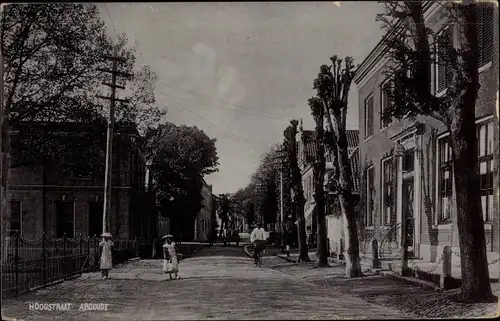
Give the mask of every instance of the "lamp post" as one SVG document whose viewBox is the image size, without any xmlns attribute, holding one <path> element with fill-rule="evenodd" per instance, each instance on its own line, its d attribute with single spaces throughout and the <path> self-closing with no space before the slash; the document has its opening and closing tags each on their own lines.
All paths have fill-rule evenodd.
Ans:
<svg viewBox="0 0 500 321">
<path fill-rule="evenodd" d="M 410 274 L 408 267 L 407 234 L 407 229 L 408 225 L 407 218 L 407 213 L 403 208 L 401 214 L 401 275 L 406 276 Z M 397 142 L 394 149 L 394 155 L 398 160 L 398 164 L 400 163 L 399 161 L 404 157 L 405 153 L 405 149 L 403 145 L 399 142 Z M 406 191 L 402 191 L 403 193 Z M 403 206 L 406 204 L 402 204 Z"/>
</svg>

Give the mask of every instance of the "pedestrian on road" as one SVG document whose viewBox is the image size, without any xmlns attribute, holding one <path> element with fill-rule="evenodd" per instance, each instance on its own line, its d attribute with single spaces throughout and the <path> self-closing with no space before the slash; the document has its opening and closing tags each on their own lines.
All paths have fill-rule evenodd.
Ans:
<svg viewBox="0 0 500 321">
<path fill-rule="evenodd" d="M 178 272 L 179 272 L 178 261 L 178 252 L 176 248 L 176 244 L 173 241 L 173 236 L 169 234 L 164 236 L 163 239 L 165 239 L 165 243 L 163 246 L 164 261 L 163 265 L 163 269 L 164 273 L 168 273 L 171 281 L 173 279 L 172 274 L 174 274 L 174 279 L 179 279 Z"/>
<path fill-rule="evenodd" d="M 102 240 L 99 245 L 100 250 L 101 254 L 100 261 L 100 268 L 102 272 L 102 279 L 110 279 L 109 272 L 113 267 L 112 264 L 112 248 L 114 244 L 111 239 L 112 235 L 108 232 L 101 234 Z"/>
</svg>

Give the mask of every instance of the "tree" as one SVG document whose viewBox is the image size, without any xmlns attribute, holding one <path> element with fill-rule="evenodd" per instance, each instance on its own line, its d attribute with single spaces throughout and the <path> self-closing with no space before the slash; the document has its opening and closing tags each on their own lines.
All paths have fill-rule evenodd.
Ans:
<svg viewBox="0 0 500 321">
<path fill-rule="evenodd" d="M 109 62 L 103 56 L 111 55 L 116 45 L 119 55 L 127 61 L 121 66 L 125 72 L 131 72 L 135 65 L 134 51 L 127 47 L 127 38 L 121 34 L 115 41 L 106 36 L 105 24 L 100 20 L 98 8 L 90 4 L 60 3 L 49 3 L 45 4 L 10 4 L 2 13 L 0 34 L 4 73 L 4 84 L 5 94 L 2 98 L 4 115 L 2 126 L 4 156 L 11 147 L 8 135 L 10 130 L 7 118 L 17 132 L 12 142 L 18 147 L 16 158 L 26 165 L 28 160 L 37 160 L 43 164 L 50 163 L 53 157 L 72 154 L 72 158 L 64 160 L 76 166 L 80 163 L 88 163 L 88 152 L 71 153 L 70 149 L 75 147 L 61 143 L 59 136 L 47 131 L 49 127 L 45 128 L 42 136 L 38 127 L 36 131 L 28 126 L 20 126 L 26 122 L 54 122 L 85 123 L 89 125 L 106 122 L 107 104 L 97 100 L 96 95 L 102 92 L 101 82 L 109 82 L 109 75 L 98 72 L 98 68 L 109 68 Z M 154 74 L 146 66 L 131 79 L 131 104 L 117 106 L 117 123 L 143 122 L 148 118 L 152 124 L 158 122 L 164 113 L 155 106 L 153 88 Z M 97 145 L 80 146 L 80 149 L 98 151 Z M 64 153 L 49 154 L 56 149 L 55 146 L 66 149 Z M 2 177 L 5 182 L 8 174 L 6 165 L 2 173 Z M 87 142 L 94 144 L 99 139 L 87 139 Z M 95 131 L 93 135 L 105 135 L 105 132 Z M 29 142 L 29 146 L 19 145 L 19 142 Z M 10 221 L 7 217 L 4 222 Z"/>
<path fill-rule="evenodd" d="M 456 2 L 446 2 L 441 8 L 448 11 L 448 16 L 457 28 L 457 46 L 447 45 L 441 46 L 444 50 L 434 51 L 431 41 L 436 38 L 433 32 L 425 25 L 423 0 L 385 3 L 385 13 L 378 15 L 388 33 L 384 40 L 389 63 L 385 71 L 390 80 L 390 105 L 382 117 L 387 120 L 394 118 L 426 116 L 439 120 L 448 128 L 454 164 L 453 169 L 469 168 L 473 170 L 454 170 L 454 186 L 456 194 L 457 222 L 459 232 L 462 284 L 459 300 L 468 302 L 481 301 L 497 301 L 491 292 L 486 251 L 486 244 L 480 195 L 475 118 L 475 109 L 479 86 L 478 63 L 477 6 L 475 2 L 460 3 Z M 445 95 L 437 97 L 431 90 L 431 71 L 434 64 L 446 66 L 450 82 Z M 483 4 L 486 8 L 491 4 Z"/>
<path fill-rule="evenodd" d="M 184 236 L 188 239 L 192 236 L 194 220 L 200 211 L 202 204 L 202 197 L 201 193 L 203 176 L 217 171 L 218 159 L 215 143 L 217 139 L 211 139 L 201 130 L 196 127 L 189 127 L 185 125 L 177 126 L 171 123 L 161 124 L 158 128 L 148 130 L 145 136 L 146 148 L 148 158 L 152 161 L 151 172 L 153 178 L 159 204 L 159 211 L 164 216 L 169 216 L 173 225 L 182 230 Z"/>
<path fill-rule="evenodd" d="M 229 219 L 231 208 L 230 199 L 230 195 L 228 194 L 222 194 L 217 197 L 218 202 L 217 205 L 219 216 L 221 220 L 220 232 L 219 237 L 222 238 L 223 234 L 224 228 L 227 229 L 229 228 Z"/>
<path fill-rule="evenodd" d="M 336 189 L 342 213 L 342 217 L 344 228 L 346 234 L 346 247 L 347 251 L 346 264 L 346 277 L 358 277 L 362 275 L 359 253 L 359 246 L 358 233 L 356 223 L 356 214 L 354 211 L 354 199 L 351 191 L 353 186 L 351 169 L 348 152 L 348 146 L 346 134 L 346 120 L 348 104 L 348 95 L 354 72 L 353 61 L 351 57 L 346 57 L 344 65 L 342 65 L 342 59 L 338 59 L 336 55 L 330 58 L 332 63 L 331 67 L 323 64 L 320 68 L 320 72 L 314 82 L 314 88 L 317 92 L 317 100 L 315 100 L 315 105 L 321 103 L 325 111 L 326 120 L 328 128 L 328 136 L 326 140 L 329 144 L 331 152 L 334 153 L 334 166 L 335 172 L 334 176 L 337 181 Z"/>
<path fill-rule="evenodd" d="M 326 165 L 324 139 L 325 135 L 324 130 L 324 125 L 325 111 L 322 103 L 320 99 L 316 97 L 308 99 L 308 103 L 312 114 L 316 124 L 314 141 L 315 143 L 315 157 L 313 166 L 314 194 L 317 225 L 318 262 L 317 267 L 329 267 L 328 260 L 327 229 L 326 224 L 326 200 L 324 188 L 324 178 L 326 170 Z"/>
<path fill-rule="evenodd" d="M 291 184 L 293 192 L 293 206 L 294 206 L 298 224 L 298 239 L 299 251 L 298 262 L 309 262 L 310 260 L 308 253 L 306 238 L 306 232 L 304 211 L 305 199 L 303 194 L 302 177 L 298 164 L 297 153 L 297 145 L 296 140 L 298 121 L 292 119 L 291 124 L 284 132 L 284 148 L 286 151 L 291 173 Z"/>
</svg>

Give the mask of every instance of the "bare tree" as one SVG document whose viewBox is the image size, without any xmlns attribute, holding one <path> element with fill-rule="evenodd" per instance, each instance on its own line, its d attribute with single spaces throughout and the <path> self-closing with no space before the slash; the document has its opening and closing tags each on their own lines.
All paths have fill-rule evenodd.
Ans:
<svg viewBox="0 0 500 321">
<path fill-rule="evenodd" d="M 454 46 L 450 41 L 441 43 L 436 53 L 433 44 L 433 39 L 439 39 L 426 25 L 424 14 L 425 1 L 385 2 L 385 13 L 378 15 L 388 33 L 384 40 L 389 63 L 386 72 L 390 80 L 390 105 L 382 116 L 387 120 L 404 117 L 429 116 L 440 121 L 447 126 L 450 133 L 450 142 L 455 169 L 472 169 L 470 170 L 454 170 L 454 186 L 456 194 L 457 221 L 459 233 L 462 285 L 459 300 L 471 302 L 476 301 L 497 301 L 491 292 L 486 251 L 486 244 L 480 194 L 480 189 L 475 118 L 476 102 L 480 88 L 478 70 L 479 53 L 478 46 L 477 5 L 472 0 L 467 3 L 448 2 L 439 4 L 447 14 L 448 23 L 456 26 L 458 45 Z M 431 70 L 435 64 L 446 67 L 446 75 L 449 79 L 446 95 L 436 96 L 431 88 Z"/>
<path fill-rule="evenodd" d="M 298 262 L 309 262 L 310 260 L 308 252 L 306 237 L 305 216 L 304 212 L 305 200 L 303 193 L 302 178 L 301 172 L 298 165 L 297 152 L 297 144 L 296 140 L 298 121 L 292 119 L 291 124 L 284 132 L 284 147 L 287 153 L 288 163 L 290 167 L 291 175 L 291 184 L 293 192 L 293 205 L 297 219 L 298 227 L 298 241 L 299 251 Z"/>
<path fill-rule="evenodd" d="M 357 227 L 356 222 L 356 214 L 354 211 L 354 200 L 352 194 L 353 183 L 350 163 L 348 151 L 348 145 L 346 133 L 346 120 L 348 104 L 348 95 L 354 74 L 353 58 L 346 56 L 344 66 L 342 59 L 338 59 L 336 55 L 330 58 L 332 63 L 331 67 L 323 64 L 320 68 L 320 72 L 314 82 L 314 88 L 317 92 L 318 102 L 322 104 L 325 111 L 328 133 L 327 141 L 334 156 L 334 164 L 337 193 L 342 213 L 343 224 L 346 235 L 346 247 L 347 251 L 346 262 L 346 277 L 358 277 L 362 275 L 359 253 L 359 244 Z"/>
<path fill-rule="evenodd" d="M 317 227 L 318 260 L 317 265 L 319 267 L 328 267 L 328 250 L 327 239 L 326 216 L 326 200 L 324 188 L 324 178 L 326 170 L 326 165 L 324 139 L 325 135 L 324 130 L 324 125 L 325 111 L 322 103 L 320 99 L 316 97 L 312 97 L 308 101 L 311 111 L 316 124 L 315 133 L 315 155 L 313 169 L 315 209 L 316 213 Z"/>
</svg>

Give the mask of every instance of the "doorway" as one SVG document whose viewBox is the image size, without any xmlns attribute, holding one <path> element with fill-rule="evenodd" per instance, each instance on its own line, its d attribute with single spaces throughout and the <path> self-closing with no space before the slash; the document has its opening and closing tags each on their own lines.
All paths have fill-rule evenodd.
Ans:
<svg viewBox="0 0 500 321">
<path fill-rule="evenodd" d="M 407 233 L 406 240 L 408 248 L 408 257 L 415 257 L 415 227 L 414 204 L 414 181 L 413 176 L 409 178 L 403 179 L 402 190 L 403 194 L 402 201 L 402 217 L 407 219 Z"/>
</svg>

